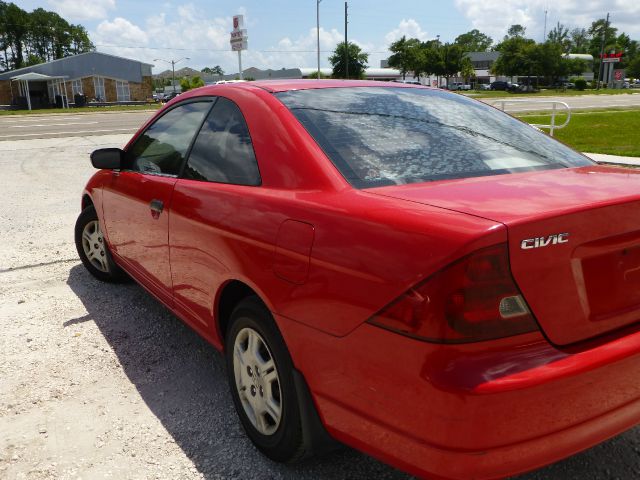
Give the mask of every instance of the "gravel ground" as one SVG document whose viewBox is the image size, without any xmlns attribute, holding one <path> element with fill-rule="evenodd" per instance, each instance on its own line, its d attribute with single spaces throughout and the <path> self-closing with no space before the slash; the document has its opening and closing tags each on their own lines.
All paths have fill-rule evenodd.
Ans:
<svg viewBox="0 0 640 480">
<path fill-rule="evenodd" d="M 127 136 L 109 136 L 0 142 L 0 322 L 3 334 L 0 338 L 0 479 L 64 479 L 68 478 L 159 479 L 283 479 L 294 478 L 319 479 L 407 479 L 405 475 L 349 448 L 297 466 L 280 466 L 263 458 L 245 438 L 234 412 L 226 381 L 223 357 L 135 284 L 104 285 L 91 278 L 77 260 L 72 238 L 73 225 L 79 211 L 80 191 L 92 172 L 87 154 L 95 148 L 123 145 Z M 640 429 L 636 428 L 580 455 L 525 476 L 518 480 L 640 478 Z"/>
</svg>

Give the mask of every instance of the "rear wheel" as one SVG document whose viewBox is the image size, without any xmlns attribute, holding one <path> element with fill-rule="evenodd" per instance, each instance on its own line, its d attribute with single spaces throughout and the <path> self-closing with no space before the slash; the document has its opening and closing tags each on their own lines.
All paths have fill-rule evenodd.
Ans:
<svg viewBox="0 0 640 480">
<path fill-rule="evenodd" d="M 127 278 L 125 273 L 115 264 L 104 239 L 99 220 L 96 213 L 94 205 L 90 205 L 82 211 L 77 220 L 75 227 L 75 242 L 77 251 L 82 262 L 87 269 L 92 275 L 100 280 L 110 282 L 120 282 Z"/>
<path fill-rule="evenodd" d="M 238 415 L 247 434 L 256 447 L 268 457 L 275 461 L 284 462 L 293 462 L 303 457 L 305 452 L 302 431 L 302 424 L 293 376 L 293 366 L 290 356 L 282 338 L 267 308 L 255 297 L 249 297 L 239 303 L 232 314 L 226 337 L 226 359 L 228 376 L 231 392 Z"/>
</svg>

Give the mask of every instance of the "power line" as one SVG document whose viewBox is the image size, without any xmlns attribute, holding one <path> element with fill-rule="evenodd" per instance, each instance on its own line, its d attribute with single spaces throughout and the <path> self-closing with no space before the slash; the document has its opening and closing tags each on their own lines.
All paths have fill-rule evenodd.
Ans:
<svg viewBox="0 0 640 480">
<path fill-rule="evenodd" d="M 189 48 L 158 47 L 140 46 L 116 45 L 98 44 L 93 44 L 97 47 L 108 48 L 117 48 L 140 49 L 181 51 L 222 52 L 232 52 L 228 49 Z M 317 50 L 267 50 L 253 49 L 250 51 L 265 53 L 315 53 Z M 365 53 L 374 54 L 383 54 L 388 53 L 388 49 L 384 51 L 370 51 Z M 321 50 L 321 53 L 333 53 L 333 50 Z"/>
</svg>

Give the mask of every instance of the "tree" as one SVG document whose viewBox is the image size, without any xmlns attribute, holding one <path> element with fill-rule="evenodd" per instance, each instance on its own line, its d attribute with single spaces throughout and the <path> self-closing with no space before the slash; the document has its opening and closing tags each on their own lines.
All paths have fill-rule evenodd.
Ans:
<svg viewBox="0 0 640 480">
<path fill-rule="evenodd" d="M 523 26 L 519 24 L 515 24 L 510 26 L 507 32 L 507 37 L 506 35 L 505 39 L 510 38 L 524 38 L 526 31 L 526 27 Z"/>
<path fill-rule="evenodd" d="M 559 21 L 556 26 L 550 31 L 547 37 L 547 41 L 560 46 L 563 52 L 568 53 L 571 51 L 571 40 L 569 34 L 569 29 L 563 25 Z"/>
<path fill-rule="evenodd" d="M 24 66 L 53 60 L 80 53 L 91 51 L 95 49 L 88 36 L 86 29 L 79 25 L 70 24 L 57 13 L 38 8 L 29 13 L 23 10 L 14 4 L 0 1 L 0 49 L 4 55 L 4 59 L 1 63 L 5 69 L 16 69 Z"/>
<path fill-rule="evenodd" d="M 34 54 L 29 54 L 26 60 L 24 65 L 27 66 L 38 65 L 36 64 L 44 63 L 46 60 L 42 57 L 40 57 Z"/>
<path fill-rule="evenodd" d="M 5 40 L 8 48 L 11 52 L 11 62 L 10 69 L 17 69 L 24 66 L 24 52 L 23 47 L 26 42 L 29 29 L 29 20 L 28 13 L 13 3 L 8 3 L 3 9 L 3 15 L 2 19 L 4 24 Z"/>
<path fill-rule="evenodd" d="M 442 46 L 440 50 L 442 58 L 442 65 L 443 67 L 442 74 L 446 79 L 447 85 L 448 87 L 450 77 L 458 75 L 463 68 L 465 62 L 468 58 L 462 48 L 458 45 L 450 43 L 447 43 Z"/>
<path fill-rule="evenodd" d="M 180 84 L 182 92 L 201 87 L 205 85 L 205 84 L 201 77 L 196 75 L 192 77 L 185 77 L 180 80 Z"/>
<path fill-rule="evenodd" d="M 91 41 L 85 28 L 80 25 L 71 25 L 69 32 L 69 44 L 67 50 L 67 55 L 74 55 L 94 51 L 95 47 Z"/>
<path fill-rule="evenodd" d="M 368 58 L 368 54 L 361 51 L 360 47 L 354 43 L 348 41 L 348 45 L 343 42 L 337 45 L 333 53 L 328 59 L 333 68 L 333 78 L 346 78 L 346 72 L 345 53 L 347 53 L 349 78 L 364 78 L 364 73 L 367 67 Z"/>
<path fill-rule="evenodd" d="M 464 78 L 465 83 L 469 83 L 471 78 L 475 78 L 475 70 L 471 61 L 466 55 L 462 61 L 462 65 L 460 71 L 460 76 Z"/>
<path fill-rule="evenodd" d="M 406 73 L 410 71 L 415 71 L 419 56 L 420 46 L 421 45 L 419 40 L 414 38 L 407 39 L 404 35 L 401 39 L 391 44 L 389 49 L 392 53 L 388 60 L 388 65 L 401 71 L 404 80 L 406 77 Z"/>
<path fill-rule="evenodd" d="M 499 44 L 496 48 L 500 52 L 500 56 L 493 65 L 492 70 L 494 73 L 511 77 L 522 75 L 528 75 L 532 72 L 534 62 L 533 53 L 533 49 L 536 44 L 534 40 L 528 39 L 518 36 L 512 36 Z"/>
<path fill-rule="evenodd" d="M 444 58 L 442 54 L 442 44 L 437 40 L 430 40 L 421 44 L 420 53 L 418 60 L 418 71 L 427 75 L 437 75 L 439 76 L 444 75 L 445 68 L 444 63 Z"/>
<path fill-rule="evenodd" d="M 493 40 L 492 38 L 476 29 L 474 29 L 466 33 L 460 35 L 455 39 L 454 43 L 460 46 L 464 52 L 484 52 L 489 50 L 493 44 Z"/>
<path fill-rule="evenodd" d="M 582 28 L 576 28 L 571 31 L 570 35 L 571 45 L 571 53 L 587 53 L 589 46 L 590 38 L 588 33 L 586 29 Z"/>
<path fill-rule="evenodd" d="M 601 60 L 600 57 L 603 35 L 604 33 L 604 51 L 608 52 L 615 48 L 615 46 L 617 35 L 617 29 L 613 27 L 604 19 L 598 19 L 592 23 L 588 31 L 591 38 L 589 44 L 589 52 L 595 59 L 593 68 L 597 79 L 597 75 L 600 69 Z"/>
<path fill-rule="evenodd" d="M 210 67 L 206 67 L 201 70 L 202 73 L 206 73 L 210 75 L 217 75 L 221 76 L 225 74 L 222 68 L 218 65 L 216 65 L 216 66 L 212 68 Z"/>
<path fill-rule="evenodd" d="M 314 71 L 308 75 L 307 78 L 312 79 L 323 79 L 330 78 L 330 76 L 326 75 L 321 72 L 319 72 L 319 77 L 317 71 Z"/>
<path fill-rule="evenodd" d="M 627 74 L 629 77 L 636 78 L 640 78 L 640 55 L 637 55 L 633 60 L 628 63 L 627 70 Z"/>
<path fill-rule="evenodd" d="M 4 53 L 4 58 L 0 60 L 0 70 L 9 70 L 8 45 L 7 30 L 7 26 L 4 22 L 0 21 L 0 49 Z M 8 6 L 6 2 L 0 0 L 0 19 L 6 18 L 6 11 Z"/>
</svg>

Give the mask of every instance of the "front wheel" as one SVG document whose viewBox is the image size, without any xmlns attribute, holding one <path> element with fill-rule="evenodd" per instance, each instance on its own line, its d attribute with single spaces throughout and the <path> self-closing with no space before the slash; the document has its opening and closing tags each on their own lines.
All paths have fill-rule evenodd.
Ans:
<svg viewBox="0 0 640 480">
<path fill-rule="evenodd" d="M 290 356 L 282 338 L 267 308 L 255 297 L 249 297 L 241 302 L 233 311 L 226 336 L 225 351 L 229 383 L 236 410 L 246 433 L 257 448 L 270 459 L 281 462 L 293 462 L 302 458 L 305 453 L 302 431 L 302 424 L 293 375 L 293 366 Z"/>
<path fill-rule="evenodd" d="M 77 251 L 80 258 L 85 267 L 92 275 L 100 280 L 108 282 L 120 282 L 127 278 L 125 273 L 115 264 L 104 239 L 99 220 L 94 206 L 90 205 L 83 210 L 76 221 L 75 230 L 75 242 Z"/>
</svg>

